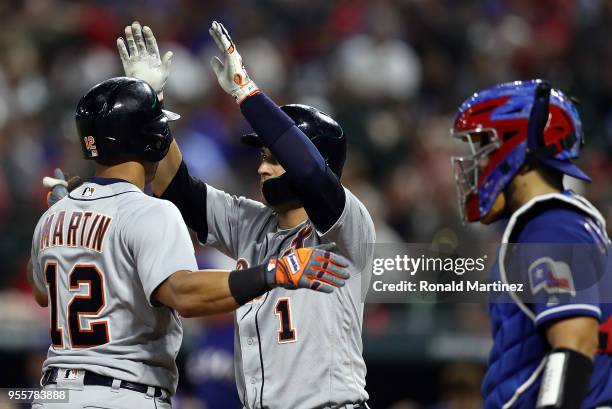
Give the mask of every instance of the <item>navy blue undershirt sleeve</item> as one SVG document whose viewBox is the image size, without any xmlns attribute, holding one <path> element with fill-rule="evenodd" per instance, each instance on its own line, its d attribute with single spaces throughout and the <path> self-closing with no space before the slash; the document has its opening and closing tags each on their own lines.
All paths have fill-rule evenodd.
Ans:
<svg viewBox="0 0 612 409">
<path fill-rule="evenodd" d="M 270 99 L 262 92 L 246 99 L 241 105 L 241 111 L 252 127 L 261 139 L 265 146 L 269 148 L 277 160 L 294 180 L 310 179 L 311 182 L 315 182 L 325 174 L 325 161 L 314 145 L 307 136 L 296 127 L 292 119 L 286 114 Z"/>
<path fill-rule="evenodd" d="M 206 184 L 200 180 L 189 175 L 187 167 L 183 160 L 175 176 L 160 198 L 172 202 L 179 210 L 187 226 L 196 232 L 200 241 L 204 244 L 208 234 L 207 214 L 206 203 L 207 191 Z"/>
<path fill-rule="evenodd" d="M 309 217 L 320 231 L 326 231 L 333 226 L 341 215 L 345 204 L 345 192 L 337 177 L 328 168 L 324 159 L 311 141 L 277 105 L 262 92 L 246 99 L 241 105 L 241 111 L 263 143 L 272 153 L 294 182 L 292 186 L 294 192 L 300 199 Z"/>
<path fill-rule="evenodd" d="M 326 174 L 321 179 L 318 185 L 307 184 L 302 186 L 296 181 L 291 187 L 299 198 L 310 219 L 320 232 L 324 233 L 330 230 L 340 218 L 344 210 L 346 199 L 346 194 L 336 175 L 326 166 Z"/>
</svg>

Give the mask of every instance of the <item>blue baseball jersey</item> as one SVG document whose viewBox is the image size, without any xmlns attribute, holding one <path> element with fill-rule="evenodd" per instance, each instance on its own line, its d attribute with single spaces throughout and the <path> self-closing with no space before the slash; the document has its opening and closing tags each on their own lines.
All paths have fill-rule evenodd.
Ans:
<svg viewBox="0 0 612 409">
<path fill-rule="evenodd" d="M 491 302 L 489 307 L 494 343 L 489 359 L 489 367 L 482 386 L 486 409 L 511 408 L 535 408 L 546 354 L 551 348 L 546 339 L 545 329 L 551 322 L 566 318 L 581 316 L 592 317 L 600 321 L 600 350 L 597 354 L 588 393 L 581 408 L 589 408 L 612 403 L 612 345 L 605 332 L 610 327 L 612 307 L 604 295 L 606 290 L 611 294 L 609 240 L 605 232 L 605 222 L 597 210 L 584 199 L 570 192 L 540 196 L 527 203 L 513 214 L 506 228 L 497 263 L 491 272 L 491 280 L 509 282 L 523 281 L 527 294 L 510 293 L 505 302 Z"/>
</svg>

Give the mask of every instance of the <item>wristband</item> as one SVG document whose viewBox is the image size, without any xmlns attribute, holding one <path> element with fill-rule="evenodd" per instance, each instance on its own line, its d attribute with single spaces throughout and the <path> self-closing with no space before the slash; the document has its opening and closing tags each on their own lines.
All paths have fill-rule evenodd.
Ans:
<svg viewBox="0 0 612 409">
<path fill-rule="evenodd" d="M 270 263 L 266 263 L 250 268 L 239 270 L 235 270 L 230 273 L 228 281 L 231 295 L 239 305 L 243 305 L 257 297 L 264 294 L 275 286 L 269 283 L 269 275 L 268 271 Z M 273 267 L 273 271 L 276 269 Z"/>
<path fill-rule="evenodd" d="M 536 406 L 537 409 L 580 409 L 583 400 L 587 393 L 593 368 L 593 362 L 590 358 L 583 354 L 574 350 L 566 348 L 555 348 L 546 355 L 546 361 L 542 377 L 540 389 Z"/>
</svg>

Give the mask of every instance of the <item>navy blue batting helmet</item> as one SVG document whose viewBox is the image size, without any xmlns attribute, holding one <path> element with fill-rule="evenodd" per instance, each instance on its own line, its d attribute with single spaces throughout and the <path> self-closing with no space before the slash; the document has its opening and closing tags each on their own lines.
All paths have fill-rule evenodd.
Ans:
<svg viewBox="0 0 612 409">
<path fill-rule="evenodd" d="M 313 143 L 325 160 L 328 166 L 337 177 L 341 177 L 346 158 L 346 138 L 340 125 L 327 114 L 311 106 L 300 104 L 290 104 L 279 107 L 295 122 L 295 124 Z M 250 133 L 242 136 L 241 141 L 245 144 L 259 148 L 263 146 L 260 137 L 255 133 Z"/>
<path fill-rule="evenodd" d="M 179 115 L 163 109 L 153 89 L 145 81 L 126 77 L 118 77 L 109 79 L 91 88 L 79 101 L 75 115 L 78 132 L 85 158 L 95 160 L 103 164 L 115 164 L 134 159 L 155 162 L 159 161 L 165 157 L 173 139 L 167 122 L 179 119 Z"/>
</svg>

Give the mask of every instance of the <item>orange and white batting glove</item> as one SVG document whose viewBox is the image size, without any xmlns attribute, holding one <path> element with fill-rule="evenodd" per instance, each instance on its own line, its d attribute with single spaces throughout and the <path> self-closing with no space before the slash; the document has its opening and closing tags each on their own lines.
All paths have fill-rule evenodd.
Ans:
<svg viewBox="0 0 612 409">
<path fill-rule="evenodd" d="M 328 250 L 336 245 L 331 243 L 312 248 L 304 248 L 296 249 L 286 256 L 276 259 L 270 259 L 268 266 L 268 281 L 272 287 L 281 287 L 289 289 L 305 288 L 330 294 L 335 288 L 344 286 L 346 281 L 350 276 L 348 269 L 349 261 L 345 258 Z"/>
<path fill-rule="evenodd" d="M 238 52 L 234 43 L 223 25 L 214 20 L 209 32 L 217 45 L 221 54 L 221 58 L 216 56 L 211 59 L 211 64 L 220 85 L 224 91 L 233 96 L 237 103 L 240 104 L 246 98 L 259 92 L 259 88 L 250 78 L 242 62 L 242 58 Z"/>
</svg>

